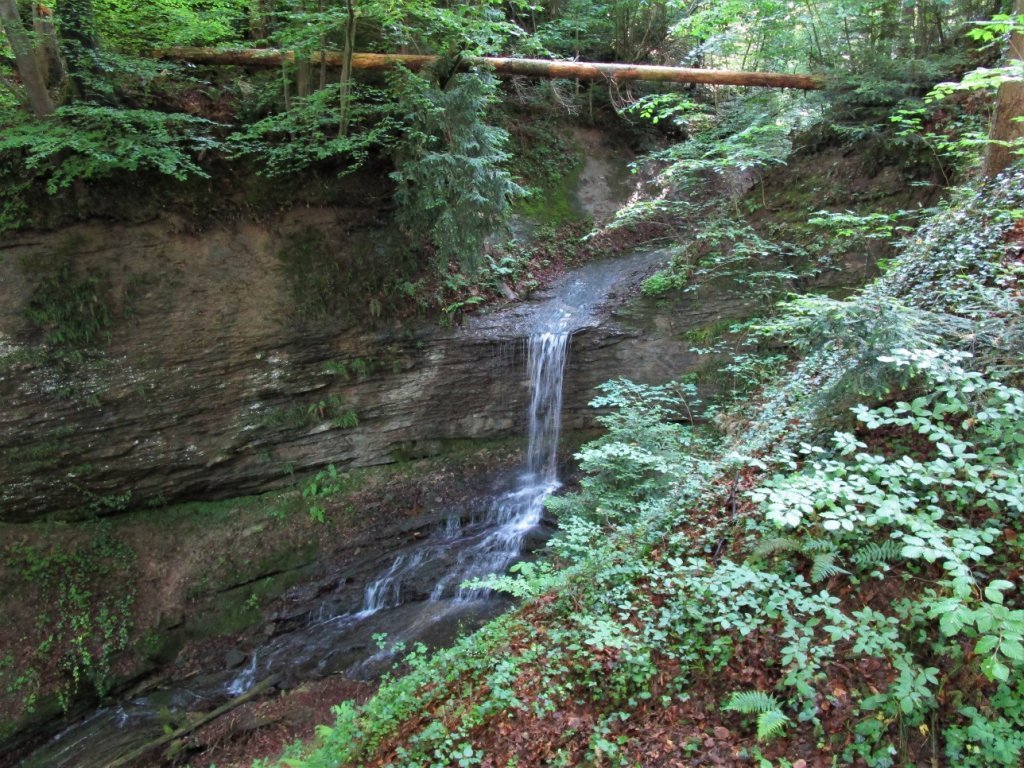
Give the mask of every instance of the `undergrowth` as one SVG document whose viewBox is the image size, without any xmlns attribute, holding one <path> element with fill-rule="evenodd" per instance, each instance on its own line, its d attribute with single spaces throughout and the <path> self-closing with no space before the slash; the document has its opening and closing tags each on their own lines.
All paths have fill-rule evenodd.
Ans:
<svg viewBox="0 0 1024 768">
<path fill-rule="evenodd" d="M 17 540 L 10 542 L 2 551 L 4 563 L 15 573 L 26 598 L 37 600 L 35 636 L 40 640 L 29 658 L 0 657 L 0 677 L 9 695 L 20 699 L 25 710 L 31 712 L 43 688 L 56 689 L 59 702 L 65 710 L 77 694 L 90 690 L 100 697 L 107 695 L 114 678 L 114 662 L 118 654 L 127 648 L 132 625 L 135 596 L 135 553 L 126 543 L 114 536 L 104 524 L 98 522 L 88 539 L 69 549 L 48 551 Z M 61 677 L 56 681 L 45 679 L 45 670 L 55 666 Z"/>
<path fill-rule="evenodd" d="M 797 360 L 771 381 L 732 406 L 730 436 L 691 426 L 696 396 L 691 385 L 642 386 L 623 380 L 607 383 L 597 401 L 606 433 L 577 454 L 585 475 L 578 492 L 551 500 L 560 528 L 544 561 L 525 564 L 487 583 L 525 600 L 522 608 L 438 654 L 418 647 L 366 706 L 340 705 L 312 748 L 295 745 L 281 760 L 289 766 L 649 765 L 664 757 L 697 754 L 721 764 L 791 765 L 796 758 L 826 764 L 1018 766 L 1024 754 L 1024 603 L 1018 589 L 1024 527 L 1024 406 L 1020 293 L 1024 173 L 1016 172 L 983 189 L 965 190 L 913 235 L 885 275 L 846 301 L 811 296 L 793 300 L 773 319 L 750 326 L 756 337 L 785 341 Z"/>
</svg>

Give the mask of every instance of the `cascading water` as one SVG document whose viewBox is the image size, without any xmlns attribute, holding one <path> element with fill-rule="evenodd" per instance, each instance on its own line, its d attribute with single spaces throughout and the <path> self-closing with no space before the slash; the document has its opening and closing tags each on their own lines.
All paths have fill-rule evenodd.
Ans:
<svg viewBox="0 0 1024 768">
<path fill-rule="evenodd" d="M 463 619 L 478 621 L 501 608 L 485 589 L 461 588 L 463 582 L 503 571 L 521 555 L 527 538 L 542 520 L 544 500 L 558 488 L 557 451 L 560 430 L 563 380 L 571 333 L 592 321 L 594 311 L 627 275 L 635 282 L 639 273 L 664 257 L 653 252 L 634 259 L 588 265 L 561 286 L 548 303 L 522 308 L 527 317 L 527 370 L 531 389 L 528 413 L 528 444 L 525 468 L 511 489 L 472 514 L 463 509 L 449 515 L 432 534 L 396 556 L 386 571 L 365 587 L 359 610 L 338 609 L 345 602 L 332 593 L 311 606 L 303 625 L 274 637 L 252 652 L 248 663 L 239 669 L 223 670 L 100 710 L 60 735 L 21 763 L 27 768 L 98 768 L 163 732 L 159 713 L 206 708 L 228 696 L 238 696 L 270 675 L 278 675 L 286 686 L 340 671 L 354 677 L 374 674 L 390 661 L 389 652 L 372 653 L 374 637 L 390 629 L 390 640 L 405 641 L 431 636 L 431 628 L 453 626 Z"/>
<path fill-rule="evenodd" d="M 227 691 L 236 696 L 284 664 L 294 666 L 298 661 L 323 672 L 333 651 L 324 654 L 331 637 L 340 637 L 379 613 L 405 605 L 416 597 L 406 585 L 422 582 L 426 573 L 440 572 L 429 593 L 425 609 L 413 618 L 408 627 L 390 636 L 393 641 L 407 641 L 442 620 L 488 598 L 488 589 L 460 586 L 465 582 L 502 572 L 520 556 L 526 537 L 542 522 L 544 499 L 558 488 L 557 452 L 560 429 L 563 381 L 570 335 L 564 327 L 564 315 L 560 312 L 548 326 L 555 328 L 530 335 L 527 340 L 527 369 L 531 393 L 528 411 L 528 441 L 526 466 L 512 490 L 494 499 L 480 516 L 466 522 L 463 509 L 452 512 L 433 535 L 410 551 L 398 555 L 383 574 L 366 586 L 360 611 L 335 615 L 321 609 L 311 619 L 303 638 L 284 635 L 255 652 L 252 661 L 228 684 Z M 349 673 L 363 676 L 390 656 L 383 650 L 356 664 Z"/>
<path fill-rule="evenodd" d="M 567 330 L 536 333 L 527 339 L 527 369 L 531 387 L 531 397 L 528 412 L 528 442 L 526 467 L 513 489 L 495 499 L 481 518 L 465 526 L 459 513 L 449 516 L 434 539 L 418 549 L 413 556 L 400 555 L 382 577 L 367 587 L 362 615 L 370 615 L 381 608 L 400 603 L 403 581 L 413 578 L 417 570 L 457 552 L 458 556 L 450 562 L 432 589 L 428 603 L 438 606 L 392 640 L 403 642 L 423 630 L 423 623 L 434 624 L 468 605 L 486 600 L 491 592 L 486 588 L 462 586 L 464 582 L 502 572 L 521 555 L 526 536 L 540 524 L 543 515 L 544 500 L 560 486 L 557 477 L 557 452 L 560 430 L 563 381 L 570 335 Z M 389 658 L 389 650 L 383 649 L 355 667 L 352 672 L 357 675 Z M 380 603 L 381 595 L 392 597 L 392 604 Z"/>
<path fill-rule="evenodd" d="M 531 385 L 531 398 L 528 413 L 528 444 L 526 470 L 513 490 L 495 500 L 484 523 L 488 530 L 479 541 L 464 549 L 461 561 L 438 581 L 431 594 L 431 600 L 443 600 L 455 589 L 453 597 L 456 601 L 476 600 L 486 596 L 487 590 L 459 586 L 462 582 L 503 571 L 520 556 L 525 536 L 541 522 L 544 499 L 560 487 L 557 477 L 557 452 L 560 430 L 563 380 L 570 335 L 565 331 L 550 331 L 531 335 L 527 342 L 527 369 Z"/>
</svg>

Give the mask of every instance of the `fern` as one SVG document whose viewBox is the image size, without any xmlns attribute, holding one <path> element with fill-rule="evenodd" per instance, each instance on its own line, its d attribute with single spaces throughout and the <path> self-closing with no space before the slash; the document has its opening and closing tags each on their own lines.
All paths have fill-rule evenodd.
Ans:
<svg viewBox="0 0 1024 768">
<path fill-rule="evenodd" d="M 780 709 L 780 704 L 774 695 L 761 691 L 743 691 L 731 693 L 727 702 L 723 705 L 722 709 L 728 711 L 735 711 L 741 714 L 757 714 Z"/>
<path fill-rule="evenodd" d="M 813 555 L 811 567 L 811 580 L 815 583 L 822 581 L 836 575 L 848 573 L 849 572 L 835 564 L 836 555 L 836 551 L 826 551 Z"/>
<path fill-rule="evenodd" d="M 837 553 L 834 542 L 825 539 L 811 538 L 802 541 L 795 537 L 773 537 L 762 540 L 753 551 L 752 556 L 756 559 L 763 559 L 771 555 L 789 552 L 797 553 L 811 560 L 811 582 L 819 582 L 836 575 L 849 572 L 835 564 Z"/>
<path fill-rule="evenodd" d="M 779 710 L 770 710 L 759 715 L 757 719 L 757 739 L 761 741 L 767 740 L 781 733 L 790 720 L 788 716 Z"/>
<path fill-rule="evenodd" d="M 835 542 L 827 539 L 815 538 L 806 538 L 802 543 L 798 550 L 804 555 L 809 556 L 813 553 L 828 553 L 835 554 L 836 547 Z"/>
<path fill-rule="evenodd" d="M 762 540 L 752 552 L 753 558 L 760 560 L 772 555 L 787 552 L 799 551 L 801 547 L 801 543 L 796 537 L 773 537 Z"/>
<path fill-rule="evenodd" d="M 781 705 L 774 695 L 761 691 L 744 691 L 732 693 L 722 709 L 734 711 L 744 714 L 757 714 L 757 740 L 767 740 L 781 733 L 785 726 L 790 722 L 790 718 L 781 710 Z"/>
<path fill-rule="evenodd" d="M 853 562 L 861 569 L 866 569 L 870 567 L 893 562 L 901 558 L 902 543 L 894 539 L 888 539 L 882 543 L 870 542 L 857 550 L 852 557 Z"/>
</svg>

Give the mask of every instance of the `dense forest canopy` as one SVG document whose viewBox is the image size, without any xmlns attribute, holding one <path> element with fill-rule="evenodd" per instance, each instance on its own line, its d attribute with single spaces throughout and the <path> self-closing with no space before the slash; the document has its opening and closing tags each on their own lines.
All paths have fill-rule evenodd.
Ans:
<svg viewBox="0 0 1024 768">
<path fill-rule="evenodd" d="M 390 155 L 398 165 L 418 159 L 415 174 L 435 174 L 416 194 L 399 195 L 411 218 L 429 214 L 433 205 L 448 204 L 441 175 L 450 174 L 472 199 L 481 184 L 481 213 L 491 225 L 500 220 L 518 189 L 503 169 L 505 135 L 500 129 L 478 132 L 482 142 L 452 135 L 412 114 L 412 100 L 461 102 L 462 115 L 486 124 L 491 103 L 510 94 L 498 91 L 485 73 L 452 75 L 458 55 L 488 54 L 816 73 L 827 76 L 832 87 L 827 97 L 796 102 L 785 94 L 774 97 L 789 119 L 837 121 L 875 109 L 880 122 L 897 110 L 908 122 L 930 123 L 919 100 L 940 80 L 957 79 L 981 64 L 994 64 L 1010 18 L 1000 3 L 867 0 L 829 0 L 806 3 L 650 0 L 603 2 L 381 2 L 377 0 L 326 1 L 172 0 L 138 4 L 106 0 L 63 0 L 49 5 L 6 0 L 0 5 L 5 35 L 0 54 L 0 103 L 3 107 L 0 169 L 7 189 L 40 183 L 53 195 L 76 182 L 142 170 L 182 180 L 207 175 L 215 157 L 242 162 L 266 175 L 290 175 L 315 167 L 343 174 L 373 155 Z M 597 96 L 628 117 L 670 117 L 686 131 L 706 113 L 716 120 L 735 93 L 679 92 L 653 86 L 611 86 Z M 286 49 L 295 53 L 294 61 L 273 72 L 203 69 L 151 59 L 152 50 L 179 45 Z M 429 53 L 443 56 L 435 71 L 416 75 L 397 71 L 386 78 L 359 76 L 345 63 L 354 51 Z M 0 214 L 0 230 L 31 224 L 33 216 L 9 198 Z M 341 68 L 313 65 L 312 56 L 326 49 L 343 53 Z M 970 81 L 977 87 L 995 87 L 1001 70 L 990 68 Z M 562 103 L 561 89 L 536 88 L 532 98 Z M 460 158 L 445 169 L 420 162 L 428 151 L 436 158 Z M 974 114 L 975 125 L 957 124 L 952 131 L 978 136 L 983 120 Z M 966 43 L 968 34 L 989 40 L 988 57 Z M 428 96 L 425 89 L 452 92 L 449 96 Z M 399 168 L 399 186 L 412 177 Z M 483 164 L 495 172 L 473 175 Z M 994 18 L 997 27 L 979 26 Z"/>
</svg>

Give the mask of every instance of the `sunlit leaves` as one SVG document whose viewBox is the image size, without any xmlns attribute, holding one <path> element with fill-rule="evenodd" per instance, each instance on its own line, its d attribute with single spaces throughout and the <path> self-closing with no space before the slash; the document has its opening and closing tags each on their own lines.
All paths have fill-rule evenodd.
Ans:
<svg viewBox="0 0 1024 768">
<path fill-rule="evenodd" d="M 397 114 L 405 115 L 394 153 L 396 170 L 390 175 L 397 185 L 395 199 L 399 206 L 398 223 L 409 238 L 420 238 L 418 245 L 432 244 L 438 266 L 446 269 L 451 260 L 474 271 L 482 261 L 484 240 L 504 225 L 511 199 L 523 193 L 505 168 L 507 132 L 486 122 L 486 109 L 496 97 L 496 82 L 486 74 L 454 74 L 443 89 L 430 79 L 399 71 L 390 80 L 398 95 Z"/>
<path fill-rule="evenodd" d="M 247 0 L 151 0 L 141 3 L 136 0 L 92 0 L 98 34 L 103 45 L 117 51 L 144 54 L 155 48 L 185 45 L 213 45 L 242 40 L 251 3 Z"/>
<path fill-rule="evenodd" d="M 212 133 L 215 124 L 207 120 L 182 114 L 168 114 L 145 110 L 120 109 L 83 104 L 60 108 L 48 121 L 17 120 L 6 124 L 0 139 L 0 152 L 22 151 L 24 167 L 31 173 L 45 180 L 48 191 L 53 194 L 77 180 L 103 177 L 115 172 L 155 171 L 176 179 L 207 175 L 198 160 L 199 153 L 219 148 L 220 143 Z"/>
</svg>

